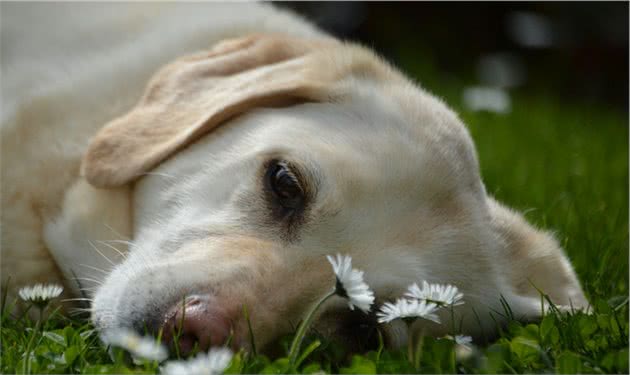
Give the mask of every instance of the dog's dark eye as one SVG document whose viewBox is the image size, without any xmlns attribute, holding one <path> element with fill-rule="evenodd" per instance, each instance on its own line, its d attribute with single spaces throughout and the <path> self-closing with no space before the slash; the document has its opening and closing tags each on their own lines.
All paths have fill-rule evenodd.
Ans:
<svg viewBox="0 0 630 375">
<path fill-rule="evenodd" d="M 268 169 L 267 178 L 267 184 L 277 203 L 285 209 L 293 211 L 301 208 L 304 202 L 304 193 L 297 177 L 291 170 L 286 162 L 278 161 L 280 162 L 272 162 Z"/>
</svg>

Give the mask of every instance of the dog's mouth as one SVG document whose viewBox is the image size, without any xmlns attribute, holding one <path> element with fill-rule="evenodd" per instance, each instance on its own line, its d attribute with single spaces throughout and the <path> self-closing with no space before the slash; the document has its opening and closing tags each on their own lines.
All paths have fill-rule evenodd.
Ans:
<svg viewBox="0 0 630 375">
<path fill-rule="evenodd" d="M 139 330 L 144 332 L 148 328 L 156 335 L 161 336 L 161 342 L 168 346 L 171 353 L 181 356 L 188 356 L 198 352 L 206 351 L 212 346 L 228 346 L 235 350 L 242 348 L 250 349 L 256 335 L 256 331 L 250 331 L 250 323 L 242 310 L 231 311 L 220 304 L 217 297 L 209 293 L 203 294 L 192 294 L 180 299 L 151 320 L 150 327 L 143 323 Z M 310 329 L 308 336 L 319 339 L 324 342 L 344 348 L 348 353 L 363 352 L 378 348 L 386 339 L 386 335 L 379 330 L 374 313 L 367 314 L 357 311 L 334 309 L 323 313 Z M 283 355 L 282 341 L 293 336 L 290 332 L 278 332 L 276 339 L 257 349 L 260 353 Z"/>
<path fill-rule="evenodd" d="M 341 356 L 345 356 L 355 353 L 361 353 L 378 349 L 380 345 L 386 345 L 387 339 L 387 333 L 381 330 L 381 326 L 378 325 L 374 314 L 367 315 L 358 311 L 334 309 L 326 312 L 312 325 L 304 339 L 303 346 L 315 340 L 320 341 L 320 347 L 326 352 L 326 348 L 335 347 L 329 351 Z M 284 356 L 294 337 L 294 331 L 279 336 L 260 351 L 271 357 L 279 357 Z M 312 355 L 317 356 L 317 352 Z"/>
<path fill-rule="evenodd" d="M 349 352 L 353 353 L 364 352 L 377 349 L 386 339 L 386 334 L 380 330 L 375 313 L 366 314 L 357 310 L 352 311 L 348 310 L 330 310 L 323 314 L 314 326 L 312 331 L 316 334 L 321 334 L 325 339 L 339 344 Z"/>
</svg>

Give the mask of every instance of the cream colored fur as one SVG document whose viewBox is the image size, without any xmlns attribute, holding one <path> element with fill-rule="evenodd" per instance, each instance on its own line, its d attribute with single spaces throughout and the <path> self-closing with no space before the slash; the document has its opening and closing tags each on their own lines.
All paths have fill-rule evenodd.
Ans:
<svg viewBox="0 0 630 375">
<path fill-rule="evenodd" d="M 16 287 L 38 281 L 61 281 L 74 296 L 82 286 L 93 298 L 92 317 L 99 328 L 137 324 L 189 293 L 213 293 L 235 317 L 247 305 L 258 345 L 264 346 L 300 320 L 309 306 L 329 288 L 334 278 L 324 255 L 339 253 L 353 255 L 355 266 L 363 269 L 379 303 L 399 297 L 410 283 L 421 281 L 454 283 L 466 294 L 466 304 L 456 311 L 466 333 L 475 334 L 494 329 L 489 313 L 502 311 L 499 298 L 504 297 L 518 317 L 533 319 L 541 313 L 539 288 L 558 304 L 580 308 L 588 305 L 566 256 L 550 234 L 534 229 L 519 215 L 489 198 L 481 181 L 474 147 L 465 126 L 442 102 L 411 82 L 367 49 L 330 39 L 301 19 L 263 4 L 2 4 L 2 280 Z M 281 157 L 303 167 L 317 191 L 297 232 L 290 235 L 271 219 L 261 193 L 261 168 L 268 159 Z M 389 332 L 392 345 L 403 341 L 405 332 L 394 326 Z M 325 307 L 324 313 L 344 307 L 339 299 Z M 441 334 L 442 326 L 424 326 L 430 333 Z M 321 330 L 334 330 L 323 318 Z M 239 332 L 244 321 L 235 321 Z"/>
<path fill-rule="evenodd" d="M 320 35 L 314 28 L 292 15 L 258 4 L 142 4 L 1 3 L 1 43 L 2 127 L 0 131 L 2 171 L 1 177 L 2 199 L 2 284 L 10 278 L 12 296 L 17 287 L 36 282 L 60 282 L 72 290 L 76 289 L 75 281 L 67 282 L 55 260 L 55 253 L 44 240 L 44 228 L 47 222 L 75 219 L 58 218 L 65 193 L 77 181 L 81 161 L 89 139 L 107 122 L 130 108 L 138 99 L 151 75 L 162 65 L 182 55 L 208 48 L 222 39 L 257 32 L 290 30 L 296 35 Z M 79 242 L 59 249 L 61 253 L 77 251 L 97 254 L 83 239 L 75 241 L 69 233 L 57 234 L 58 242 L 63 235 L 66 242 Z M 102 224 L 100 234 L 94 233 L 91 242 L 108 255 L 108 247 L 96 242 L 112 238 L 112 231 Z M 98 272 L 90 268 L 72 269 L 81 277 L 97 277 Z M 82 206 L 99 199 L 97 190 L 95 198 L 80 201 Z"/>
</svg>

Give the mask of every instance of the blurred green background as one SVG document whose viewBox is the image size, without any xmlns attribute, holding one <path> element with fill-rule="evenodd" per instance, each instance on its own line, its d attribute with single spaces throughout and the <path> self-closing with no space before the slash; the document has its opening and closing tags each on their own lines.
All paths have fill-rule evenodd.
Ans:
<svg viewBox="0 0 630 375">
<path fill-rule="evenodd" d="M 628 2 L 547 2 L 543 3 L 501 2 L 476 2 L 470 3 L 442 2 L 281 2 L 276 4 L 293 9 L 334 35 L 356 41 L 372 47 L 405 70 L 418 66 L 432 68 L 416 78 L 422 83 L 463 84 L 481 83 L 480 70 L 492 68 L 492 57 L 505 58 L 518 78 L 510 88 L 519 92 L 551 94 L 581 105 L 595 105 L 618 110 L 628 110 Z"/>
</svg>

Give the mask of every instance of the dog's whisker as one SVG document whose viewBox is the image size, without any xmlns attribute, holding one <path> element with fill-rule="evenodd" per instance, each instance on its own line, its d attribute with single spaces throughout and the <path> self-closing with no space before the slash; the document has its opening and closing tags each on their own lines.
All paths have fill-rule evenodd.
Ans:
<svg viewBox="0 0 630 375">
<path fill-rule="evenodd" d="M 100 272 L 104 274 L 109 274 L 109 271 L 107 270 L 96 267 L 90 265 L 84 264 L 78 264 L 81 266 L 92 269 L 93 270 Z"/>
<path fill-rule="evenodd" d="M 89 311 L 92 309 L 89 307 L 72 307 L 71 310 L 76 310 L 74 311 L 78 310 L 85 311 Z"/>
<path fill-rule="evenodd" d="M 130 252 L 135 250 L 139 248 L 139 246 L 135 243 L 129 240 L 123 240 L 117 239 L 119 240 L 109 240 L 103 241 L 112 244 L 121 244 L 127 246 L 127 249 L 126 256 L 128 256 Z"/>
<path fill-rule="evenodd" d="M 109 244 L 104 241 L 99 241 L 101 240 L 97 241 L 97 242 L 102 244 L 113 250 L 119 254 L 123 259 L 127 259 L 127 255 L 118 249 L 114 246 Z"/>
<path fill-rule="evenodd" d="M 64 299 L 60 301 L 63 302 L 67 302 L 82 301 L 86 301 L 90 302 L 94 300 L 91 298 L 67 298 L 69 299 Z"/>
<path fill-rule="evenodd" d="M 70 316 L 75 317 L 86 313 L 90 313 L 92 309 L 88 308 L 72 308 L 74 309 L 70 309 L 68 313 L 69 313 Z"/>
<path fill-rule="evenodd" d="M 134 246 L 135 246 L 132 241 L 128 240 L 123 240 L 117 239 L 119 240 L 106 240 L 103 242 L 114 243 L 118 243 L 126 245 L 131 247 Z"/>
<path fill-rule="evenodd" d="M 123 238 L 128 238 L 128 237 L 121 234 L 116 230 L 109 225 L 105 223 L 102 224 L 111 231 L 117 236 Z"/>
<path fill-rule="evenodd" d="M 113 266 L 115 267 L 117 265 L 112 261 L 99 250 L 89 239 L 88 242 L 95 251 L 99 254 L 108 262 Z"/>
<path fill-rule="evenodd" d="M 86 277 L 75 277 L 74 280 L 82 280 L 89 281 L 95 283 L 99 285 L 102 285 L 103 283 L 103 281 L 92 278 Z"/>
</svg>

